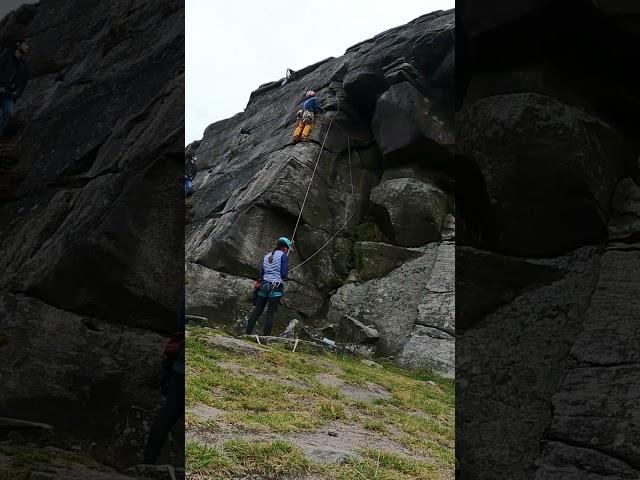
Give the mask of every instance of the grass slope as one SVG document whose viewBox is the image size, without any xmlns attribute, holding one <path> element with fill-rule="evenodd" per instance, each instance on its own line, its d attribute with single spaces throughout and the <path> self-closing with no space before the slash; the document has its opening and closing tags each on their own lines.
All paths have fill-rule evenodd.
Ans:
<svg viewBox="0 0 640 480">
<path fill-rule="evenodd" d="M 426 373 L 409 373 L 389 364 L 380 369 L 365 365 L 356 357 L 294 353 L 282 346 L 269 346 L 257 355 L 212 346 L 208 339 L 223 332 L 203 327 L 191 327 L 187 337 L 187 375 L 186 394 L 187 408 L 203 405 L 217 409 L 221 413 L 213 418 L 205 419 L 188 412 L 187 469 L 191 478 L 231 479 L 254 473 L 275 479 L 281 475 L 292 475 L 296 478 L 395 480 L 454 478 L 454 381 Z M 286 437 L 302 432 L 313 432 L 322 427 L 330 427 L 338 423 L 357 426 L 371 432 L 372 447 L 359 448 L 341 464 L 323 463 L 309 459 L 294 441 L 285 441 Z M 374 384 L 387 390 L 386 398 L 359 400 L 349 395 L 349 390 L 324 383 L 318 380 L 327 374 L 349 386 L 365 389 Z M 374 438 L 403 449 L 405 453 L 375 448 Z M 220 441 L 202 442 L 194 432 L 202 432 L 215 439 L 218 433 L 225 432 Z M 277 435 L 284 439 L 255 440 L 256 434 Z"/>
</svg>

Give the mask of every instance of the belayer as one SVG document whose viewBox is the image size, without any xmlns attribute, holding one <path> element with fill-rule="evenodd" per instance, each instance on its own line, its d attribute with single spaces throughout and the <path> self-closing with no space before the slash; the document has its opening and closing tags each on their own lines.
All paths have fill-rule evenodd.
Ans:
<svg viewBox="0 0 640 480">
<path fill-rule="evenodd" d="M 310 90 L 306 93 L 305 97 L 302 101 L 302 109 L 297 112 L 297 122 L 291 143 L 293 145 L 300 141 L 304 142 L 308 140 L 309 135 L 313 128 L 316 114 L 323 111 L 319 105 L 317 97 L 315 92 Z"/>
<path fill-rule="evenodd" d="M 264 335 L 268 337 L 271 333 L 275 314 L 281 302 L 284 288 L 284 283 L 288 278 L 288 253 L 291 247 L 291 241 L 285 237 L 280 237 L 277 241 L 275 249 L 264 256 L 260 271 L 259 278 L 256 284 L 256 295 L 254 299 L 254 309 L 250 315 L 246 329 L 246 334 L 251 334 L 259 317 L 267 306 L 267 312 L 264 327 Z"/>
</svg>

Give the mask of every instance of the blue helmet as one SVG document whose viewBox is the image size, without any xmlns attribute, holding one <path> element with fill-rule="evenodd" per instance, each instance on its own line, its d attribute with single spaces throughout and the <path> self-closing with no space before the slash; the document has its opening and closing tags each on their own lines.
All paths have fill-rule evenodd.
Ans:
<svg viewBox="0 0 640 480">
<path fill-rule="evenodd" d="M 284 243 L 287 248 L 291 249 L 292 242 L 286 237 L 281 237 L 278 239 L 278 243 Z"/>
</svg>

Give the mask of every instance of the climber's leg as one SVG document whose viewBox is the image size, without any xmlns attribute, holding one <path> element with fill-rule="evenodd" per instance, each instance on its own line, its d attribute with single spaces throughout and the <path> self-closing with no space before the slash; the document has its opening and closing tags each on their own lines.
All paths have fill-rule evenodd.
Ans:
<svg viewBox="0 0 640 480">
<path fill-rule="evenodd" d="M 170 378 L 167 395 L 166 402 L 162 409 L 158 413 L 151 427 L 148 437 L 147 444 L 145 447 L 143 463 L 148 464 L 154 464 L 161 451 L 162 447 L 174 425 L 184 413 L 184 402 L 185 388 L 184 383 L 185 379 L 184 375 L 173 371 Z"/>
<path fill-rule="evenodd" d="M 281 301 L 281 296 L 276 296 L 278 297 L 273 297 L 268 299 L 268 305 L 264 328 L 264 335 L 268 337 L 271 333 L 274 317 L 275 314 Z"/>
<path fill-rule="evenodd" d="M 299 141 L 302 133 L 303 132 L 304 124 L 301 119 L 299 120 L 294 131 L 293 138 L 291 143 L 294 144 L 298 141 Z"/>
<path fill-rule="evenodd" d="M 302 136 L 301 141 L 307 141 L 310 134 L 312 130 L 313 126 L 313 122 L 308 122 L 305 126 L 302 132 Z"/>
<path fill-rule="evenodd" d="M 269 300 L 268 298 L 259 295 L 256 301 L 255 307 L 250 315 L 246 329 L 245 334 L 251 334 L 259 317 L 262 313 Z"/>
</svg>

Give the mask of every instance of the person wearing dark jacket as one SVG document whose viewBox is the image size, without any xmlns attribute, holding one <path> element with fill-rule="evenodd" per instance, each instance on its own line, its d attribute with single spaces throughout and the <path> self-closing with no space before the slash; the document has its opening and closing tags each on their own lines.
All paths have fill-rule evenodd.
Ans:
<svg viewBox="0 0 640 480">
<path fill-rule="evenodd" d="M 258 318 L 267 306 L 267 313 L 264 326 L 264 335 L 268 337 L 271 333 L 274 317 L 283 296 L 283 282 L 287 280 L 289 271 L 288 266 L 288 252 L 291 247 L 291 241 L 285 237 L 280 237 L 277 242 L 275 249 L 264 256 L 260 270 L 259 279 L 256 286 L 257 294 L 255 300 L 254 309 L 250 315 L 246 329 L 246 334 L 251 334 L 254 328 Z"/>
<path fill-rule="evenodd" d="M 30 52 L 30 47 L 26 39 L 21 39 L 15 43 L 14 47 L 4 49 L 0 54 L 0 135 L 4 132 L 14 113 L 16 100 L 22 95 L 29 79 L 29 72 L 24 57 Z"/>
<path fill-rule="evenodd" d="M 161 449 L 174 425 L 180 418 L 184 412 L 185 400 L 185 334 L 186 318 L 184 304 L 178 313 L 177 324 L 177 330 L 170 339 L 165 349 L 162 388 L 162 392 L 166 397 L 166 402 L 159 412 L 151 427 L 144 453 L 143 464 L 154 464 L 159 456 Z"/>
<path fill-rule="evenodd" d="M 322 112 L 323 110 L 320 106 L 315 92 L 310 90 L 306 93 L 305 98 L 301 101 L 302 107 L 298 112 L 296 125 L 291 142 L 292 146 L 301 141 L 306 142 L 313 128 L 316 114 Z"/>
<path fill-rule="evenodd" d="M 186 160 L 185 165 L 185 195 L 188 197 L 192 195 L 193 191 L 193 181 L 197 173 L 197 165 L 194 158 L 192 156 Z"/>
</svg>

